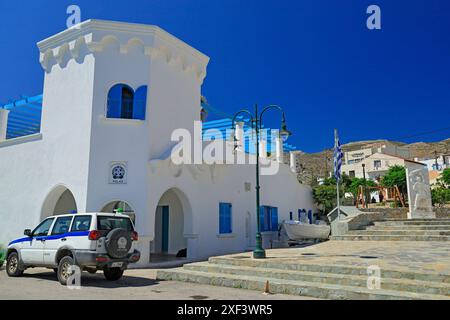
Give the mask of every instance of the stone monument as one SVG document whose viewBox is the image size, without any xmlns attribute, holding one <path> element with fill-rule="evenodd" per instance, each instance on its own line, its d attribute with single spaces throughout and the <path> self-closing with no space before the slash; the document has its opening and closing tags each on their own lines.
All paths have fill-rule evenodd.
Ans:
<svg viewBox="0 0 450 320">
<path fill-rule="evenodd" d="M 405 163 L 406 169 L 409 210 L 408 215 L 408 219 L 429 218 L 435 218 L 435 214 L 433 211 L 431 197 L 431 191 L 429 181 L 428 171 L 426 165 L 417 162 L 407 161 Z"/>
</svg>

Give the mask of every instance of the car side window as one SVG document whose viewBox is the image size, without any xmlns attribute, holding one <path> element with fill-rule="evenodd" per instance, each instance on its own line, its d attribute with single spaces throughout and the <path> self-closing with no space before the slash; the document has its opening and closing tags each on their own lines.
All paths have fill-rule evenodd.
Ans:
<svg viewBox="0 0 450 320">
<path fill-rule="evenodd" d="M 49 218 L 40 223 L 34 230 L 32 233 L 33 236 L 44 236 L 48 235 L 49 230 L 53 222 L 54 218 Z"/>
<path fill-rule="evenodd" d="M 55 223 L 51 234 L 53 235 L 57 235 L 67 233 L 69 230 L 72 219 L 72 217 L 60 217 L 59 219 L 58 217 Z"/>
<path fill-rule="evenodd" d="M 76 216 L 72 225 L 71 231 L 73 232 L 82 231 L 89 231 L 91 222 L 91 216 Z"/>
</svg>

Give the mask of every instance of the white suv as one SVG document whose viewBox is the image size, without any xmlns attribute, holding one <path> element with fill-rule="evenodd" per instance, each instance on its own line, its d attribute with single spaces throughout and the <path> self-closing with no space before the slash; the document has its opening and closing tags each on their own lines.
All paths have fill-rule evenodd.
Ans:
<svg viewBox="0 0 450 320">
<path fill-rule="evenodd" d="M 43 267 L 52 268 L 56 273 L 61 284 L 65 285 L 72 272 L 71 266 L 75 265 L 88 272 L 94 273 L 98 270 L 103 270 L 105 278 L 109 280 L 117 280 L 121 278 L 129 263 L 136 263 L 140 258 L 140 252 L 135 250 L 133 242 L 138 240 L 138 236 L 130 217 L 122 214 L 94 213 L 79 213 L 75 214 L 52 216 L 45 219 L 32 231 L 28 228 L 24 232 L 25 237 L 13 241 L 9 243 L 6 254 L 7 260 L 6 270 L 9 276 L 14 277 L 22 275 L 25 269 L 32 267 Z"/>
</svg>

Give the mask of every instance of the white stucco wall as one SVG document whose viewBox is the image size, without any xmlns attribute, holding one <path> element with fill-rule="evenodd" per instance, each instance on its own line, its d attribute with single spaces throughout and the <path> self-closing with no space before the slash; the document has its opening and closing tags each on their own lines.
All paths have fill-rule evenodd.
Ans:
<svg viewBox="0 0 450 320">
<path fill-rule="evenodd" d="M 0 227 L 0 243 L 6 243 L 22 234 L 24 228 L 33 228 L 40 221 L 43 206 L 46 212 L 54 208 L 54 200 L 68 188 L 73 195 L 79 212 L 98 212 L 108 203 L 115 200 L 126 201 L 135 211 L 139 239 L 138 249 L 142 251 L 141 265 L 148 263 L 151 248 L 160 246 L 155 230 L 157 205 L 165 203 L 170 206 L 169 253 L 175 253 L 184 247 L 188 247 L 188 256 L 194 258 L 246 250 L 253 246 L 256 229 L 255 202 L 255 165 L 183 165 L 179 168 L 169 165 L 170 160 L 161 156 L 173 145 L 170 138 L 174 129 L 183 128 L 193 133 L 195 120 L 199 120 L 201 86 L 206 73 L 207 57 L 156 27 L 94 21 L 83 24 L 80 31 L 69 30 L 40 42 L 41 63 L 45 71 L 42 128 L 42 134 L 13 141 L 0 142 L 0 216 L 2 220 Z M 280 164 L 278 174 L 261 177 L 261 204 L 278 207 L 279 222 L 289 218 L 289 211 L 296 212 L 299 208 L 314 209 L 311 189 L 299 183 L 287 165 Z M 108 90 L 116 83 L 126 83 L 135 89 L 143 85 L 148 85 L 146 120 L 105 119 Z M 219 236 L 219 202 L 230 202 L 233 206 L 232 212 L 233 234 Z M 111 161 L 127 161 L 127 184 L 109 184 L 109 173 Z M 250 191 L 245 191 L 245 181 L 251 184 Z M 264 235 L 266 246 L 272 233 Z"/>
</svg>

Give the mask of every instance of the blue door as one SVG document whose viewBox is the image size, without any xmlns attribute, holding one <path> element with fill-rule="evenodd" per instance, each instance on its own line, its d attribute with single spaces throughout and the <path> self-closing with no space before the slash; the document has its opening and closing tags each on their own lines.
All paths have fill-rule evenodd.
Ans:
<svg viewBox="0 0 450 320">
<path fill-rule="evenodd" d="M 162 252 L 168 253 L 169 231 L 169 206 L 162 206 Z"/>
</svg>

